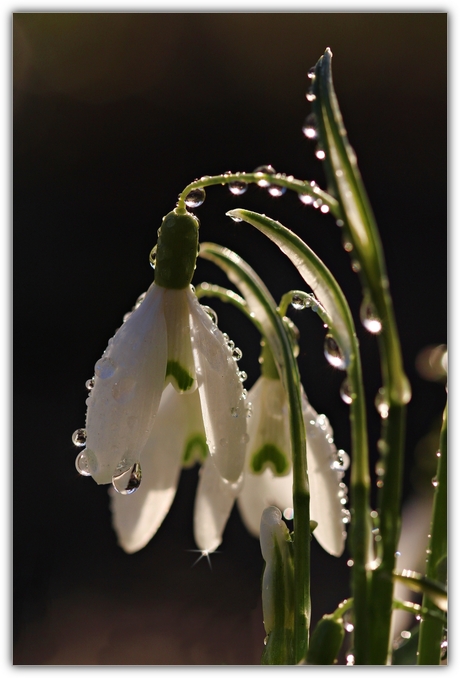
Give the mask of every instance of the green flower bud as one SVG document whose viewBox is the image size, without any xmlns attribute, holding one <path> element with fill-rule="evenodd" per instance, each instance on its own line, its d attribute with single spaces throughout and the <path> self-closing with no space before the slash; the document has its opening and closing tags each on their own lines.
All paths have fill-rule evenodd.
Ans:
<svg viewBox="0 0 460 678">
<path fill-rule="evenodd" d="M 322 619 L 317 624 L 311 637 L 307 658 L 307 664 L 314 665 L 329 665 L 334 664 L 343 642 L 345 632 L 342 619 L 338 620 L 331 615 L 324 615 Z"/>
<path fill-rule="evenodd" d="M 171 289 L 184 289 L 190 285 L 195 268 L 198 251 L 198 238 L 199 220 L 187 211 L 177 208 L 164 217 L 158 233 L 158 239 L 155 262 L 155 282 L 158 286 Z"/>
</svg>

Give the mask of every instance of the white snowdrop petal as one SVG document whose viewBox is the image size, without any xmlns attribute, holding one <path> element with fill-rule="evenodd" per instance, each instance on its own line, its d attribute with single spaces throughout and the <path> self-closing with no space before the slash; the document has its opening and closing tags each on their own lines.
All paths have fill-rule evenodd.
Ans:
<svg viewBox="0 0 460 678">
<path fill-rule="evenodd" d="M 330 554 L 338 557 L 343 553 L 346 535 L 344 528 L 342 508 L 339 495 L 340 474 L 330 466 L 336 452 L 336 446 L 328 440 L 332 433 L 330 425 L 325 417 L 325 424 L 321 427 L 316 426 L 309 434 L 309 421 L 316 421 L 318 415 L 308 402 L 303 392 L 302 402 L 304 418 L 307 426 L 307 461 L 310 489 L 310 518 L 318 523 L 313 534 L 322 547 Z"/>
<path fill-rule="evenodd" d="M 237 503 L 240 514 L 245 525 L 248 530 L 253 536 L 258 537 L 260 528 L 260 521 L 263 511 L 270 506 L 276 506 L 282 511 L 293 507 L 292 490 L 293 481 L 292 472 L 286 476 L 274 476 L 272 469 L 267 469 L 260 474 L 246 473 L 243 487 L 237 499 Z"/>
<path fill-rule="evenodd" d="M 86 421 L 86 455 L 89 461 L 89 471 L 98 484 L 110 483 L 117 465 L 124 459 L 130 463 L 138 462 L 153 423 L 159 404 L 163 388 L 166 363 L 166 330 L 162 307 L 162 290 L 152 283 L 142 304 L 135 310 L 110 341 L 105 353 L 95 366 L 95 383 L 89 397 Z"/>
<path fill-rule="evenodd" d="M 128 553 L 136 552 L 145 546 L 155 534 L 166 516 L 174 499 L 179 478 L 185 445 L 191 436 L 204 433 L 199 407 L 198 393 L 181 396 L 175 390 L 171 384 L 164 390 L 156 418 L 141 457 L 142 481 L 138 490 L 131 495 L 124 496 L 111 491 L 111 505 L 113 526 L 117 534 L 119 544 Z"/>
<path fill-rule="evenodd" d="M 192 338 L 192 344 L 197 380 L 208 447 L 221 476 L 230 482 L 236 482 L 240 476 L 243 469 L 247 439 L 246 428 L 246 402 L 243 396 L 243 387 L 238 375 L 237 363 L 233 359 L 222 334 L 205 311 L 201 307 L 195 295 L 188 291 Z"/>
<path fill-rule="evenodd" d="M 215 551 L 222 541 L 222 536 L 236 497 L 241 487 L 242 477 L 235 483 L 229 483 L 222 478 L 214 463 L 212 458 L 208 456 L 200 471 L 200 476 L 195 500 L 194 515 L 194 537 L 199 550 L 210 552 Z"/>
</svg>

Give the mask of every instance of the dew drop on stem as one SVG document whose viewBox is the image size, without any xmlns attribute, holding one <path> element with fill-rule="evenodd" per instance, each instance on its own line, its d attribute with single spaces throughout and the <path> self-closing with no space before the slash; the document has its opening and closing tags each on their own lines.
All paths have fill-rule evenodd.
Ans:
<svg viewBox="0 0 460 678">
<path fill-rule="evenodd" d="M 362 323 L 366 330 L 373 334 L 379 334 L 382 329 L 382 323 L 375 310 L 374 306 L 366 296 L 361 304 L 360 313 L 360 318 Z"/>
<path fill-rule="evenodd" d="M 248 185 L 246 182 L 240 181 L 236 181 L 229 183 L 228 188 L 229 186 L 229 191 L 234 195 L 238 196 L 242 195 L 247 191 Z"/>
<path fill-rule="evenodd" d="M 192 209 L 200 206 L 204 203 L 206 196 L 206 192 L 202 187 L 191 190 L 187 196 L 184 201 L 186 206 Z"/>
<path fill-rule="evenodd" d="M 338 369 L 345 370 L 346 368 L 346 362 L 343 354 L 338 344 L 334 338 L 332 334 L 327 334 L 325 338 L 324 349 L 324 353 L 326 358 L 330 364 Z"/>
<path fill-rule="evenodd" d="M 272 175 L 276 174 L 275 169 L 270 165 L 263 165 L 258 167 L 254 170 L 254 174 L 265 174 Z M 257 181 L 257 185 L 264 188 L 267 188 L 272 184 L 264 178 Z"/>
</svg>

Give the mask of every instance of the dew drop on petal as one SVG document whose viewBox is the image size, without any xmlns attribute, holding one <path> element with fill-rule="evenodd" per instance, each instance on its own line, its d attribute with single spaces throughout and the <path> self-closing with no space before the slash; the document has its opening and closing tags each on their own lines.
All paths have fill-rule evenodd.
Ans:
<svg viewBox="0 0 460 678">
<path fill-rule="evenodd" d="M 86 430 L 85 428 L 80 428 L 76 430 L 75 430 L 73 434 L 72 435 L 72 441 L 74 445 L 78 448 L 83 447 L 86 445 L 86 439 L 87 435 Z"/>
<path fill-rule="evenodd" d="M 85 383 L 85 386 L 88 391 L 90 391 L 94 388 L 95 382 L 95 380 L 93 376 L 90 380 L 89 378 Z"/>
<path fill-rule="evenodd" d="M 248 376 L 246 372 L 244 371 L 240 371 L 239 370 L 238 375 L 240 382 L 243 382 L 247 380 Z"/>
<path fill-rule="evenodd" d="M 79 474 L 86 477 L 91 476 L 91 473 L 89 467 L 89 462 L 86 450 L 82 450 L 77 456 L 75 462 L 75 467 Z"/>
<path fill-rule="evenodd" d="M 144 293 L 140 294 L 135 303 L 134 309 L 136 309 L 141 305 L 144 300 L 146 296 L 146 292 L 142 292 Z"/>
<path fill-rule="evenodd" d="M 291 507 L 284 509 L 283 513 L 283 517 L 287 520 L 293 520 L 294 516 L 294 509 Z"/>
<path fill-rule="evenodd" d="M 314 66 L 310 68 L 307 74 L 307 77 L 312 80 L 316 77 L 315 74 L 316 67 Z"/>
<path fill-rule="evenodd" d="M 254 174 L 265 174 L 272 175 L 276 174 L 275 169 L 270 165 L 263 165 L 258 167 L 254 170 Z M 265 179 L 266 178 L 261 178 L 257 183 L 257 185 L 264 188 L 268 188 L 270 186 L 270 182 Z"/>
<path fill-rule="evenodd" d="M 207 314 L 211 319 L 214 325 L 218 325 L 218 318 L 217 313 L 210 307 L 202 304 L 202 308 Z"/>
<path fill-rule="evenodd" d="M 140 463 L 129 464 L 124 459 L 118 466 L 112 478 L 112 484 L 114 488 L 119 494 L 126 495 L 132 494 L 134 492 L 139 488 L 141 482 L 142 474 Z"/>
<path fill-rule="evenodd" d="M 330 364 L 338 369 L 345 370 L 346 368 L 346 362 L 342 352 L 339 346 L 334 338 L 331 334 L 327 334 L 325 338 L 324 353 L 326 358 Z"/>
<path fill-rule="evenodd" d="M 95 373 L 98 377 L 102 379 L 106 379 L 112 377 L 116 370 L 116 365 L 114 361 L 110 358 L 106 357 L 102 357 L 95 365 Z"/>
<path fill-rule="evenodd" d="M 365 297 L 361 305 L 360 311 L 360 315 L 361 321 L 366 330 L 373 334 L 379 334 L 382 329 L 382 323 L 376 313 L 374 305 Z"/>
<path fill-rule="evenodd" d="M 232 356 L 233 360 L 238 361 L 242 358 L 242 351 L 238 347 L 234 347 L 232 351 Z"/>
<path fill-rule="evenodd" d="M 237 418 L 239 415 L 238 408 L 234 407 L 232 407 L 230 411 L 231 411 L 231 415 L 233 418 Z"/>
<path fill-rule="evenodd" d="M 206 197 L 206 193 L 204 188 L 197 188 L 190 191 L 184 201 L 187 207 L 192 208 L 196 208 L 200 206 L 204 203 Z"/>
<path fill-rule="evenodd" d="M 337 459 L 334 460 L 331 465 L 331 468 L 338 471 L 345 471 L 349 468 L 350 462 L 350 458 L 348 454 L 342 449 L 337 451 Z"/>
<path fill-rule="evenodd" d="M 123 319 L 123 323 L 125 323 L 128 319 L 131 316 L 132 312 L 128 312 L 124 314 Z"/>
</svg>

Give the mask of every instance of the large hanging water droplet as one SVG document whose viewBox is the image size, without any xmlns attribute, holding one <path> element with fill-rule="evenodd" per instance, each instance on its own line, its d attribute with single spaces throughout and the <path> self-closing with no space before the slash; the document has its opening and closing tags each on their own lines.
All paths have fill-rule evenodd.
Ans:
<svg viewBox="0 0 460 678">
<path fill-rule="evenodd" d="M 340 389 L 340 396 L 344 403 L 348 405 L 350 405 L 353 401 L 353 395 L 351 387 L 348 379 L 345 379 L 342 383 Z"/>
<path fill-rule="evenodd" d="M 91 476 L 89 460 L 86 450 L 84 450 L 78 454 L 75 461 L 75 467 L 79 474 L 86 477 Z"/>
<path fill-rule="evenodd" d="M 191 190 L 185 199 L 185 203 L 187 207 L 192 208 L 196 208 L 200 206 L 204 203 L 206 197 L 206 193 L 204 188 L 198 188 Z"/>
<path fill-rule="evenodd" d="M 83 447 L 86 445 L 86 439 L 87 435 L 86 433 L 86 429 L 82 428 L 78 428 L 80 429 L 75 430 L 73 434 L 72 435 L 72 441 L 74 445 L 78 448 Z"/>
<path fill-rule="evenodd" d="M 242 195 L 247 191 L 248 185 L 246 182 L 240 181 L 236 181 L 229 183 L 228 187 L 229 187 L 230 192 L 234 195 L 238 196 Z"/>
<path fill-rule="evenodd" d="M 95 373 L 99 378 L 103 379 L 107 379 L 113 376 L 116 370 L 116 364 L 111 358 L 107 357 L 103 357 L 95 364 Z"/>
<path fill-rule="evenodd" d="M 331 334 L 327 334 L 325 338 L 324 353 L 326 358 L 330 364 L 338 369 L 342 370 L 346 370 L 346 362 L 343 354 L 339 346 L 334 338 Z"/>
<path fill-rule="evenodd" d="M 310 140 L 314 140 L 317 139 L 318 133 L 316 127 L 316 117 L 314 114 L 310 114 L 305 120 L 304 124 L 302 128 L 302 131 L 306 138 Z"/>
<path fill-rule="evenodd" d="M 135 463 L 131 465 L 125 461 L 122 461 L 118 466 L 112 478 L 112 485 L 117 492 L 123 495 L 129 495 L 135 492 L 140 486 L 142 475 L 141 467 L 139 463 Z"/>
<path fill-rule="evenodd" d="M 360 311 L 360 315 L 361 321 L 366 330 L 373 334 L 379 334 L 382 329 L 382 323 L 379 317 L 377 316 L 374 305 L 371 303 L 367 297 L 365 297 L 361 305 Z"/>
<path fill-rule="evenodd" d="M 152 268 L 155 269 L 156 261 L 157 245 L 155 245 L 151 251 L 149 255 L 149 261 Z"/>
<path fill-rule="evenodd" d="M 275 169 L 270 165 L 263 165 L 258 167 L 254 170 L 254 174 L 265 174 L 272 175 L 276 174 Z M 265 179 L 266 178 L 262 178 L 257 181 L 257 185 L 261 187 L 267 188 L 270 186 L 270 182 Z"/>
</svg>

